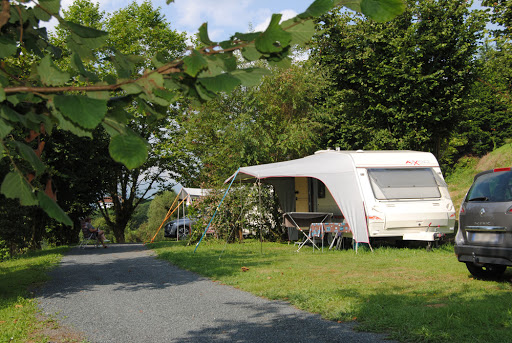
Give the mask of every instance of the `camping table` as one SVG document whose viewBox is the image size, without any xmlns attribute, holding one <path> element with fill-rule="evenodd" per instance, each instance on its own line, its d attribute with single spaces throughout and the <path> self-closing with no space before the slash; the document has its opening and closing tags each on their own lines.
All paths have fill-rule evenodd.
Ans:
<svg viewBox="0 0 512 343">
<path fill-rule="evenodd" d="M 312 223 L 322 223 L 328 219 L 332 218 L 333 213 L 318 212 L 287 212 L 283 214 L 284 223 L 285 227 L 294 227 L 298 229 L 305 237 L 304 241 L 300 243 L 297 252 L 305 245 L 308 241 L 312 243 L 314 247 L 318 248 L 311 239 L 309 235 L 304 232 L 301 227 L 310 227 Z"/>
<path fill-rule="evenodd" d="M 322 237 L 322 251 L 323 249 L 323 238 L 326 233 L 330 233 L 335 234 L 334 238 L 330 245 L 329 250 L 331 250 L 337 238 L 339 238 L 345 232 L 350 232 L 350 228 L 348 223 L 331 223 L 329 222 L 325 223 L 312 223 L 310 226 L 310 236 L 317 237 Z"/>
</svg>

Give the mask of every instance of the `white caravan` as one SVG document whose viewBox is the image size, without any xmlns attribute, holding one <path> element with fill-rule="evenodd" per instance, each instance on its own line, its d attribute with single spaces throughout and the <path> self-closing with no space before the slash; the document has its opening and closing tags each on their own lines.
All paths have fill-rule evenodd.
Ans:
<svg viewBox="0 0 512 343">
<path fill-rule="evenodd" d="M 369 237 L 396 237 L 405 240 L 434 241 L 446 234 L 454 232 L 455 216 L 455 210 L 436 158 L 431 153 L 411 151 L 341 151 L 336 153 L 348 154 L 353 160 L 364 203 L 367 220 Z M 322 211 L 324 205 L 328 205 L 328 200 L 324 203 L 318 198 L 318 211 Z M 320 151 L 316 154 L 326 153 L 326 151 Z"/>
<path fill-rule="evenodd" d="M 257 179 L 273 185 L 285 212 L 304 216 L 308 213 L 332 213 L 332 222 L 345 221 L 350 227 L 352 236 L 356 243 L 369 243 L 370 237 L 383 237 L 407 240 L 434 241 L 448 233 L 453 233 L 455 221 L 455 210 L 436 158 L 431 153 L 412 151 L 354 151 L 324 150 L 303 158 L 289 161 L 240 168 L 228 181 L 234 178 L 249 181 Z"/>
</svg>

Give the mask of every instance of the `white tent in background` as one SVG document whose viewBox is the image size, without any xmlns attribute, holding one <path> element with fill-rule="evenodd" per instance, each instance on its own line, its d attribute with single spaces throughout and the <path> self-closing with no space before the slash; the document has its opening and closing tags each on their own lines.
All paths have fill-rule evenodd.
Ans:
<svg viewBox="0 0 512 343">
<path fill-rule="evenodd" d="M 207 195 L 210 190 L 209 189 L 195 188 L 186 188 L 184 187 L 180 190 L 179 197 L 180 200 L 187 199 L 186 202 L 189 206 L 191 202 L 203 196 Z"/>
</svg>

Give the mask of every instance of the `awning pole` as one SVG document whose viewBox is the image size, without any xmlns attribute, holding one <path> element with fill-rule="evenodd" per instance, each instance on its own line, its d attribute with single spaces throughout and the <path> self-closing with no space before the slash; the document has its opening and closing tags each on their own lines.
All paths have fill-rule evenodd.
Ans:
<svg viewBox="0 0 512 343">
<path fill-rule="evenodd" d="M 258 186 L 259 200 L 258 211 L 260 219 L 260 252 L 262 255 L 262 224 L 263 220 L 261 210 L 261 183 L 259 178 L 258 180 Z"/>
<path fill-rule="evenodd" d="M 215 217 L 217 213 L 219 208 L 224 200 L 228 192 L 240 170 L 240 167 L 234 175 L 233 178 L 230 183 L 225 193 L 218 206 L 217 206 L 213 215 L 204 231 L 199 241 L 196 245 L 194 252 L 195 253 L 197 249 L 205 235 L 212 222 Z"/>
</svg>

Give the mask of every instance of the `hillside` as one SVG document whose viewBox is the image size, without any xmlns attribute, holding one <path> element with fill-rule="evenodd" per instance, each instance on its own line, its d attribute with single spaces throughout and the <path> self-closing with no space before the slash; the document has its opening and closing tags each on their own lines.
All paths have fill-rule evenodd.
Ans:
<svg viewBox="0 0 512 343">
<path fill-rule="evenodd" d="M 473 157 L 465 157 L 459 160 L 454 173 L 446 177 L 446 181 L 449 186 L 449 189 L 452 200 L 457 211 L 460 207 L 462 200 L 472 183 L 474 176 L 479 172 L 495 168 L 512 166 L 512 144 L 506 144 L 481 158 Z"/>
</svg>

